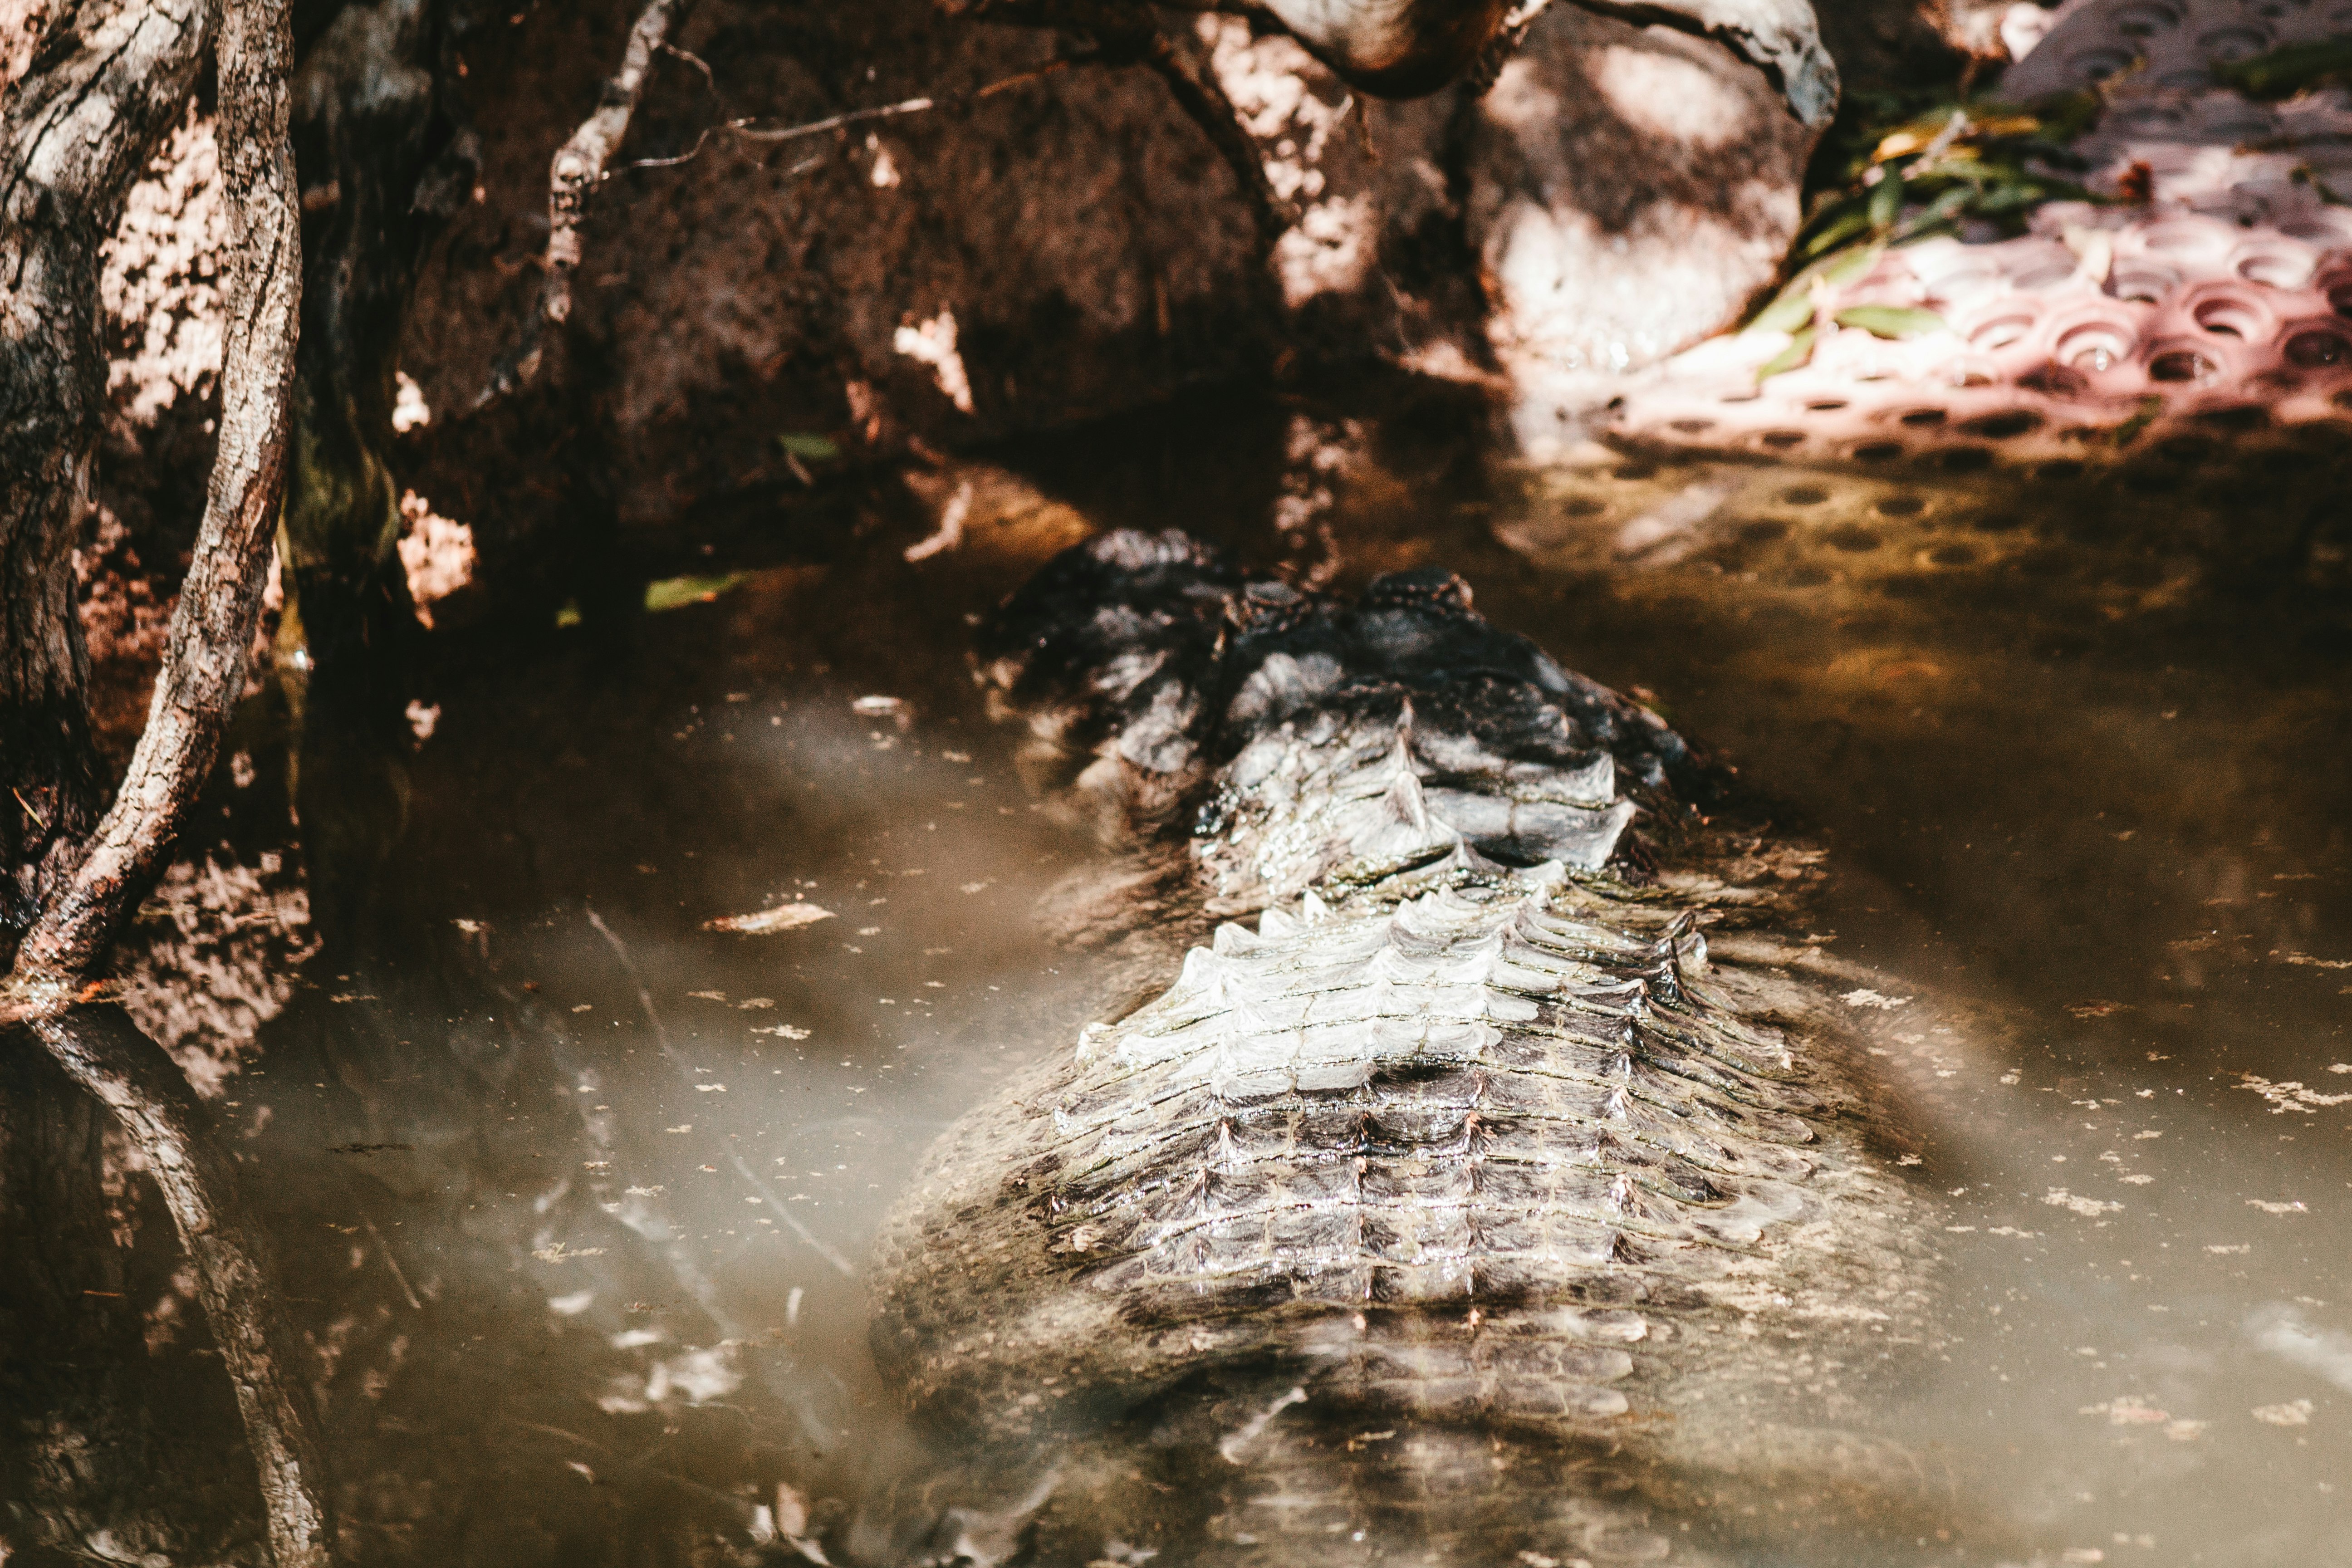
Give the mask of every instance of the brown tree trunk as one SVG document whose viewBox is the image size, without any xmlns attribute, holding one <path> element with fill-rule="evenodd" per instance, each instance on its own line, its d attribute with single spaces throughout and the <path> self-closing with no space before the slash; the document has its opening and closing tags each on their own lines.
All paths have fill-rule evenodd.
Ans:
<svg viewBox="0 0 2352 1568">
<path fill-rule="evenodd" d="M 96 0 L 70 12 L 16 95 L 5 121 L 9 162 L 0 177 L 0 278 L 8 289 L 0 353 L 0 558 L 9 571 L 0 602 L 0 710 L 34 728 L 26 751 L 7 752 L 8 805 L 17 929 L 31 916 L 0 994 L 0 1026 L 25 1023 L 74 1082 L 110 1109 L 162 1186 L 234 1384 L 260 1478 L 272 1555 L 280 1568 L 324 1568 L 332 1549 L 321 1468 L 298 1365 L 277 1315 L 260 1248 L 242 1218 L 233 1167 L 208 1144 L 185 1081 L 161 1049 L 113 1010 L 81 1008 L 86 984 L 181 828 L 213 763 L 227 716 L 241 695 L 286 474 L 301 271 L 298 203 L 289 140 L 289 0 Z M 223 184 L 234 193 L 218 447 L 192 564 L 182 588 L 147 724 L 113 803 L 85 840 L 79 831 L 95 804 L 87 734 L 86 668 L 70 594 L 69 546 L 85 499 L 106 374 L 96 322 L 98 246 L 114 229 L 126 189 L 187 99 L 209 31 L 218 87 Z"/>
<path fill-rule="evenodd" d="M 215 55 L 222 117 L 222 179 L 232 191 L 230 314 L 225 330 L 217 451 L 193 560 L 177 601 L 147 723 L 114 801 L 88 842 L 78 866 L 25 936 L 0 1019 L 14 1001 L 30 1010 L 57 1004 L 96 965 L 182 826 L 215 758 L 222 727 L 242 691 L 286 476 L 289 422 L 301 279 L 298 203 L 288 141 L 290 35 L 287 0 L 225 0 Z"/>
<path fill-rule="evenodd" d="M 10 92 L 0 133 L 0 954 L 6 953 L 69 868 L 73 851 L 96 820 L 101 796 L 87 716 L 88 658 L 76 616 L 71 547 L 90 492 L 90 468 L 105 400 L 106 360 L 99 330 L 99 244 L 117 227 L 126 193 L 186 103 L 208 33 L 209 0 L 85 0 L 54 21 L 30 71 Z"/>
<path fill-rule="evenodd" d="M 279 1568 L 324 1568 L 331 1562 L 331 1531 L 325 1510 L 324 1472 L 309 1409 L 299 1353 L 276 1310 L 266 1249 L 243 1213 L 234 1167 L 212 1142 L 185 1078 L 168 1056 L 114 1007 L 94 1007 L 40 1020 L 33 1030 L 74 1083 L 113 1112 L 163 1193 L 183 1247 L 194 1264 L 209 1328 L 231 1377 L 258 1475 L 273 1560 Z"/>
</svg>

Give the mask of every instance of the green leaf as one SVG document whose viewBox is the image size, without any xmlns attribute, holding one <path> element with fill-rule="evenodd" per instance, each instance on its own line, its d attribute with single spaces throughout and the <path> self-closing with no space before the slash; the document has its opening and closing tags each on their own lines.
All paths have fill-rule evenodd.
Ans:
<svg viewBox="0 0 2352 1568">
<path fill-rule="evenodd" d="M 1898 240 L 1905 241 L 1923 237 L 1929 231 L 1948 224 L 1966 208 L 1974 192 L 1964 189 L 1951 189 L 1941 194 L 1923 210 L 1914 216 L 1898 236 Z"/>
<path fill-rule="evenodd" d="M 1883 233 L 1892 228 L 1901 214 L 1904 203 L 1906 182 L 1901 171 L 1891 168 L 1872 189 L 1867 211 L 1871 227 Z"/>
<path fill-rule="evenodd" d="M 1801 367 L 1810 362 L 1817 333 L 1813 327 L 1807 326 L 1791 334 L 1790 344 L 1758 370 L 1757 378 L 1759 383 L 1771 377 Z"/>
<path fill-rule="evenodd" d="M 780 449 L 788 456 L 806 461 L 831 461 L 841 457 L 840 449 L 835 442 L 820 435 L 799 432 L 788 432 L 776 437 L 776 442 Z"/>
<path fill-rule="evenodd" d="M 649 583 L 645 592 L 644 607 L 646 613 L 655 614 L 680 608 L 689 605 L 712 601 L 743 582 L 749 574 L 739 572 L 713 576 L 683 576 Z"/>
<path fill-rule="evenodd" d="M 1756 330 L 1794 332 L 1809 324 L 1813 319 L 1815 308 L 1807 279 L 1801 279 L 1781 292 L 1751 321 L 1749 326 Z"/>
<path fill-rule="evenodd" d="M 1856 281 L 1866 275 L 1883 253 L 1884 246 L 1873 244 L 1854 247 L 1825 261 L 1820 268 L 1819 275 L 1825 283 L 1834 287 L 1842 287 Z"/>
<path fill-rule="evenodd" d="M 1809 258 L 1817 258 L 1868 229 L 1870 223 L 1866 205 L 1855 202 L 1840 213 L 1801 247 L 1801 253 Z"/>
<path fill-rule="evenodd" d="M 1860 329 L 1883 339 L 1906 340 L 1948 329 L 1948 324 L 1937 313 L 1919 308 L 1864 304 L 1837 311 L 1833 319 L 1839 326 Z"/>
</svg>

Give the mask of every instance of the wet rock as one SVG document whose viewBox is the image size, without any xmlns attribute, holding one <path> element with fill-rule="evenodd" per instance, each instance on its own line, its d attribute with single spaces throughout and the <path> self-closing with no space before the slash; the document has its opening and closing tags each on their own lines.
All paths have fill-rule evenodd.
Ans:
<svg viewBox="0 0 2352 1568">
<path fill-rule="evenodd" d="M 1729 323 L 1773 277 L 1799 224 L 1801 179 L 1815 137 L 1789 116 L 1765 76 L 1708 41 L 1557 8 L 1471 114 L 1465 155 L 1466 233 L 1477 254 L 1492 311 L 1486 328 L 1514 390 L 1514 428 L 1531 457 L 1552 453 L 1579 410 L 1608 400 L 1607 377 L 1652 363 Z"/>
</svg>

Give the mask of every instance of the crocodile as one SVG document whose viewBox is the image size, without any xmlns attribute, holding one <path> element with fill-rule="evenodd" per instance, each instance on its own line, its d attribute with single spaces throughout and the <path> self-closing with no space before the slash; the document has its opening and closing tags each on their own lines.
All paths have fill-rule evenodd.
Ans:
<svg viewBox="0 0 2352 1568">
<path fill-rule="evenodd" d="M 1556 1563 L 1891 1561 L 1824 1542 L 1951 1538 L 1953 1481 L 1862 1419 L 1856 1391 L 1897 1387 L 1932 1334 L 1935 1202 L 1897 1169 L 1903 1121 L 1831 984 L 1771 937 L 1822 875 L 1814 850 L 1733 826 L 1713 801 L 1725 776 L 1655 714 L 1484 621 L 1461 579 L 1433 570 L 1377 578 L 1354 601 L 1250 575 L 1185 534 L 1113 533 L 1065 552 L 1011 599 L 982 633 L 980 672 L 998 707 L 1028 725 L 1026 764 L 1148 870 L 1115 882 L 1135 909 L 1090 918 L 1102 966 L 1157 973 L 1143 1005 L 1111 1008 L 944 1133 L 879 1233 L 871 1277 L 873 1352 L 922 1427 L 976 1460 L 957 1530 L 898 1546 L 904 1560 L 1101 1562 L 1106 1542 L 1174 1562 Z"/>
</svg>

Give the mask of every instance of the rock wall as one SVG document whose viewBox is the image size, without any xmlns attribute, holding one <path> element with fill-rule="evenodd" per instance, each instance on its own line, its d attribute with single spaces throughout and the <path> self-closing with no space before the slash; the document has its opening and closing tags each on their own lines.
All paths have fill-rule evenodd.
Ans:
<svg viewBox="0 0 2352 1568">
<path fill-rule="evenodd" d="M 1759 72 L 1713 43 L 1554 5 L 1486 94 L 1462 86 L 1418 101 L 1378 102 L 1353 94 L 1293 41 L 1235 18 L 1166 14 L 1179 47 L 1225 91 L 1293 221 L 1265 252 L 1241 182 L 1158 77 L 1140 68 L 1068 62 L 1083 39 L 945 16 L 928 1 L 704 0 L 656 71 L 592 216 L 560 374 L 501 393 L 538 291 L 551 153 L 594 103 L 636 7 L 628 0 L 514 8 L 445 0 L 433 12 L 440 156 L 419 203 L 455 207 L 423 265 L 402 347 L 395 467 L 405 514 L 468 531 L 482 604 L 544 610 L 595 591 L 585 580 L 614 539 L 664 533 L 716 508 L 768 507 L 822 484 L 828 447 L 848 463 L 973 445 L 1149 406 L 1204 383 L 1387 367 L 1494 389 L 1529 454 L 1542 457 L 1622 371 L 1645 365 L 1727 323 L 1769 279 L 1792 229 L 1810 142 Z M 122 412 L 100 483 L 114 534 L 130 530 L 160 617 L 209 463 L 208 377 L 158 397 L 152 345 L 201 345 L 206 295 L 193 286 L 121 318 Z M 1864 76 L 1954 58 L 1923 12 L 1872 0 L 1824 5 L 1823 32 Z M 175 211 L 208 214 L 199 121 L 156 178 Z M 920 99 L 933 107 L 780 138 L 772 132 Z M 203 235 L 171 252 L 174 277 L 208 278 Z M 332 201 L 330 171 L 304 171 L 306 200 Z M 135 599 L 98 572 L 93 604 Z"/>
<path fill-rule="evenodd" d="M 620 171 L 601 192 L 579 284 L 579 343 L 602 377 L 613 502 L 623 528 L 658 525 L 700 497 L 786 479 L 775 436 L 808 430 L 855 450 L 959 445 L 1097 417 L 1251 370 L 1381 362 L 1424 373 L 1553 387 L 1557 374 L 1643 364 L 1725 323 L 1769 278 L 1792 229 L 1808 137 L 1785 115 L 1762 75 L 1707 42 L 1555 6 L 1492 91 L 1380 104 L 1353 95 L 1294 42 L 1234 18 L 1171 19 L 1232 100 L 1296 219 L 1263 258 L 1241 184 L 1155 76 L 1091 64 L 1046 72 L 1068 39 L 940 16 L 922 0 L 884 0 L 854 9 L 707 3 L 678 42 L 701 62 L 666 60 L 630 133 L 628 158 L 684 157 L 682 163 Z M 480 186 L 425 278 L 404 363 L 431 409 L 457 414 L 478 400 L 528 307 L 545 228 L 545 162 L 617 54 L 627 6 L 594 5 L 484 28 L 464 87 L 482 136 Z M 941 107 L 782 142 L 701 132 L 729 117 L 780 127 L 922 97 Z"/>
</svg>

